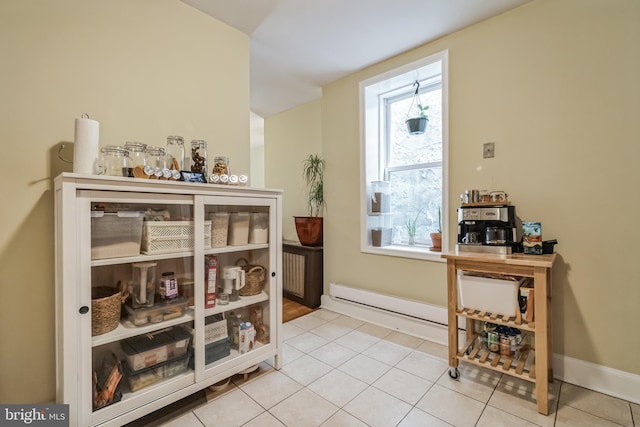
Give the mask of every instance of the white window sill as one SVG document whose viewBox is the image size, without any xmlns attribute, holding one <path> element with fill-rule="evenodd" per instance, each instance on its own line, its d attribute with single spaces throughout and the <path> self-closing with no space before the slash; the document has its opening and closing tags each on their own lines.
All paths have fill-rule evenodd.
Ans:
<svg viewBox="0 0 640 427">
<path fill-rule="evenodd" d="M 415 245 L 411 246 L 407 245 L 390 245 L 386 246 L 380 247 L 367 246 L 363 248 L 361 252 L 380 255 L 392 256 L 438 262 L 445 262 L 446 260 L 441 257 L 442 252 L 436 252 L 432 251 L 426 246 Z"/>
</svg>

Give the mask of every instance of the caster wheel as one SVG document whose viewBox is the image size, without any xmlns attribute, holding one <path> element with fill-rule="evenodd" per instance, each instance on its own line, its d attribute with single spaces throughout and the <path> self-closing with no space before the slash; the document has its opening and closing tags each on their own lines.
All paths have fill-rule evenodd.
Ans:
<svg viewBox="0 0 640 427">
<path fill-rule="evenodd" d="M 458 369 L 456 368 L 449 368 L 449 376 L 453 379 L 457 379 L 460 377 L 460 373 Z"/>
</svg>

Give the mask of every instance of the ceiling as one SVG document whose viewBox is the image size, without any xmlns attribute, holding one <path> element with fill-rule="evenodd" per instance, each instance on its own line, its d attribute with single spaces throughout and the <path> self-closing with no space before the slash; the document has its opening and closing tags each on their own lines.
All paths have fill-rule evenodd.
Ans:
<svg viewBox="0 0 640 427">
<path fill-rule="evenodd" d="M 532 0 L 232 0 L 181 0 L 186 3 L 250 36 L 250 109 L 261 117 L 267 117 L 319 98 L 322 86 L 371 65 L 468 26 L 519 6 Z"/>
</svg>

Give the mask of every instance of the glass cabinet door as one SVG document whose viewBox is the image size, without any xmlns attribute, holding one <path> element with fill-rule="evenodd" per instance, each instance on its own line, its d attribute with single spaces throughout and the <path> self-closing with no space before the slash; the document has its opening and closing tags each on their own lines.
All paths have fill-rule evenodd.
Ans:
<svg viewBox="0 0 640 427">
<path fill-rule="evenodd" d="M 197 234 L 192 196 L 118 192 L 80 191 L 77 205 L 79 222 L 79 247 L 88 249 L 79 251 L 78 289 L 81 343 L 91 344 L 79 357 L 80 371 L 79 404 L 88 419 L 80 420 L 80 425 L 93 425 L 130 411 L 159 397 L 194 384 L 193 341 L 195 294 L 195 266 L 201 267 L 200 259 L 196 262 L 196 246 L 210 248 L 211 234 Z"/>
<path fill-rule="evenodd" d="M 228 377 L 231 369 L 238 371 L 259 363 L 275 351 L 275 344 L 271 339 L 271 327 L 276 324 L 276 283 L 275 276 L 276 262 L 274 238 L 276 227 L 275 200 L 271 198 L 223 196 L 197 196 L 195 203 L 195 221 L 211 227 L 211 245 L 202 249 L 202 259 L 196 260 L 195 279 L 196 283 L 195 316 L 201 327 L 196 327 L 194 336 L 196 377 L 199 382 L 203 378 L 217 376 L 221 379 Z"/>
</svg>

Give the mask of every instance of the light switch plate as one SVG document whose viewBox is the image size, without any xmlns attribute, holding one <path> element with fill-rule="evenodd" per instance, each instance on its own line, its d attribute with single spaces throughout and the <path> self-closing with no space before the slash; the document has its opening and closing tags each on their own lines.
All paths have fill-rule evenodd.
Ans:
<svg viewBox="0 0 640 427">
<path fill-rule="evenodd" d="M 483 143 L 483 158 L 491 158 L 495 157 L 495 143 L 493 142 Z"/>
</svg>

